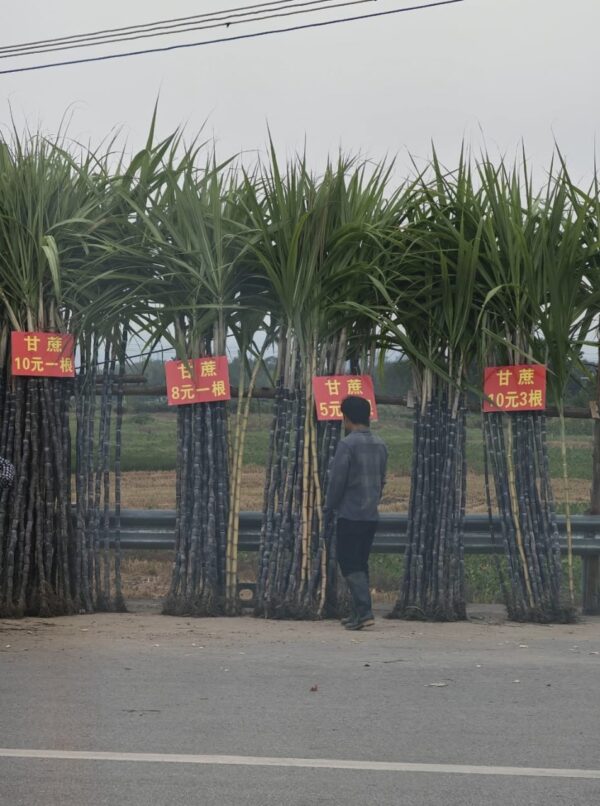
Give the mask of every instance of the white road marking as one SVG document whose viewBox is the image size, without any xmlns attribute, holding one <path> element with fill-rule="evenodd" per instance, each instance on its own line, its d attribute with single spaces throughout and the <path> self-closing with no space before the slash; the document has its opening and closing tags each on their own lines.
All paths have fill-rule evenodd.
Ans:
<svg viewBox="0 0 600 806">
<path fill-rule="evenodd" d="M 141 763 L 172 763 L 185 764 L 328 769 L 339 769 L 363 771 L 444 774 L 458 774 L 495 776 L 600 779 L 600 770 L 585 769 L 519 767 L 420 763 L 371 761 L 361 760 L 293 758 L 278 757 L 144 753 L 123 753 L 119 752 L 0 748 L 0 758 L 118 762 Z"/>
</svg>

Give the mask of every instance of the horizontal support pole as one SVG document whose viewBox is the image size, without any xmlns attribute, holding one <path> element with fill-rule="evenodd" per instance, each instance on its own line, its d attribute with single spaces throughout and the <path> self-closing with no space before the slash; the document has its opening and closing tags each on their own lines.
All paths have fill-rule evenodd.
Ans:
<svg viewBox="0 0 600 806">
<path fill-rule="evenodd" d="M 142 375 L 124 375 L 122 376 L 116 373 L 109 374 L 109 378 L 113 384 L 121 383 L 130 386 L 136 385 L 142 388 L 147 384 L 147 378 Z M 102 387 L 105 378 L 104 374 L 96 375 L 96 385 Z"/>
<path fill-rule="evenodd" d="M 167 392 L 166 386 L 147 386 L 133 384 L 124 388 L 124 396 L 167 397 Z M 375 396 L 376 404 L 407 407 L 407 396 L 399 396 L 379 394 Z M 589 407 L 575 407 L 569 406 L 564 408 L 564 417 L 570 419 L 589 419 L 593 416 Z M 275 398 L 276 394 L 275 390 L 271 388 L 260 388 L 253 392 L 252 399 L 261 400 L 271 400 Z M 547 417 L 559 417 L 558 407 L 548 405 L 544 411 Z M 480 413 L 482 407 L 476 404 L 467 406 L 470 413 Z M 237 387 L 231 387 L 232 398 L 238 398 L 238 391 Z"/>
<path fill-rule="evenodd" d="M 119 543 L 123 550 L 175 550 L 175 510 L 136 510 L 126 509 L 121 512 Z M 582 557 L 582 610 L 585 615 L 600 615 L 600 515 L 572 516 L 573 553 Z M 406 551 L 408 519 L 407 514 L 385 513 L 380 517 L 373 545 L 373 553 L 402 554 Z M 471 515 L 465 517 L 463 533 L 464 549 L 466 554 L 490 555 L 505 553 L 501 539 L 492 540 L 489 518 L 485 515 Z M 262 512 L 240 512 L 239 550 L 249 552 L 259 551 L 261 534 Z M 566 555 L 567 545 L 565 517 L 558 517 L 557 522 L 562 553 Z M 115 515 L 111 512 L 108 537 L 110 547 L 115 549 L 117 540 Z M 492 520 L 495 534 L 499 534 L 500 522 L 496 518 Z M 100 544 L 104 541 L 101 535 Z"/>
<path fill-rule="evenodd" d="M 125 549 L 150 550 L 175 549 L 175 510 L 122 510 L 120 546 Z M 373 552 L 396 554 L 404 552 L 406 548 L 408 519 L 407 514 L 385 513 L 380 518 L 373 546 Z M 504 550 L 501 540 L 492 541 L 488 517 L 483 515 L 469 515 L 464 520 L 464 540 L 465 552 L 471 554 L 502 554 Z M 600 516 L 584 516 L 572 516 L 573 553 L 585 558 L 600 557 Z M 243 551 L 255 551 L 259 550 L 262 516 L 260 512 L 241 512 L 240 517 L 240 529 L 239 548 Z M 565 518 L 557 519 L 562 552 L 566 553 L 567 547 Z M 112 513 L 109 525 L 110 544 L 114 547 L 116 538 L 116 522 Z M 495 520 L 495 529 L 499 534 L 499 521 Z"/>
</svg>

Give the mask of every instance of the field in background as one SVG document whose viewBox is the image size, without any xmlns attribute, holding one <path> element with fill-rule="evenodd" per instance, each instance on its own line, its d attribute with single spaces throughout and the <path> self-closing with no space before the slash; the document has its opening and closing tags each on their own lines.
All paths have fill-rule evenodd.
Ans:
<svg viewBox="0 0 600 806">
<path fill-rule="evenodd" d="M 165 412 L 125 414 L 123 428 L 123 506 L 129 508 L 152 509 L 174 509 L 175 503 L 176 411 L 170 410 Z M 373 423 L 373 430 L 385 440 L 390 454 L 388 481 L 382 503 L 382 511 L 406 512 L 408 504 L 412 442 L 412 417 L 404 408 L 381 406 L 379 423 Z M 270 422 L 270 404 L 262 401 L 250 418 L 245 456 L 241 506 L 243 510 L 261 510 L 263 501 L 264 471 Z M 172 557 L 169 552 L 126 552 L 123 566 L 124 594 L 129 599 L 158 599 L 165 595 L 169 582 Z M 570 475 L 570 494 L 574 512 L 584 512 L 589 505 L 592 459 L 592 421 L 572 420 L 567 422 L 568 436 L 567 455 Z M 484 603 L 501 601 L 499 583 L 494 558 L 469 555 L 466 559 L 466 571 L 470 601 Z M 468 458 L 470 470 L 467 485 L 469 513 L 486 512 L 480 425 L 478 416 L 471 416 L 468 429 Z M 373 555 L 371 566 L 372 584 L 378 599 L 392 600 L 401 575 L 401 556 Z M 549 420 L 550 458 L 555 495 L 560 510 L 563 498 L 558 421 Z M 241 580 L 253 580 L 255 558 L 251 555 L 241 557 Z M 577 560 L 576 579 L 579 582 L 579 564 Z"/>
<path fill-rule="evenodd" d="M 174 508 L 175 496 L 176 430 L 176 411 L 170 410 L 165 412 L 125 414 L 123 428 L 123 506 L 134 508 Z M 412 416 L 404 408 L 380 406 L 380 422 L 373 424 L 373 430 L 385 440 L 389 450 L 389 477 L 382 504 L 382 511 L 406 511 L 409 491 L 412 448 Z M 242 509 L 258 510 L 262 508 L 264 476 L 270 420 L 269 407 L 262 402 L 262 410 L 251 415 L 248 427 L 246 450 L 244 456 L 244 483 L 242 491 Z M 567 454 L 570 477 L 570 493 L 576 511 L 585 511 L 589 502 L 592 460 L 592 420 L 572 420 L 567 422 L 568 435 Z M 486 509 L 483 476 L 483 455 L 479 418 L 474 415 L 469 418 L 467 438 L 469 475 L 467 487 L 469 512 L 482 512 Z M 563 498 L 558 421 L 549 420 L 550 463 L 556 499 L 560 509 Z"/>
</svg>

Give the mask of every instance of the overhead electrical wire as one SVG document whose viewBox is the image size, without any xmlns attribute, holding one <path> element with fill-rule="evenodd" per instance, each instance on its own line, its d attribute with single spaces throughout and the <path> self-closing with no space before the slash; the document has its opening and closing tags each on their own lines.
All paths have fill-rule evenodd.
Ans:
<svg viewBox="0 0 600 806">
<path fill-rule="evenodd" d="M 329 10 L 347 6 L 377 2 L 377 0 L 306 0 L 299 2 L 292 0 L 276 0 L 278 1 L 259 5 L 278 7 L 261 10 L 246 10 L 241 13 L 233 13 L 225 11 L 214 12 L 183 19 L 187 21 L 169 20 L 146 24 L 142 27 L 133 26 L 106 32 L 102 31 L 0 47 L 0 58 L 4 58 L 88 47 L 127 41 L 179 34 L 221 27 L 227 27 L 295 15 Z"/>
<path fill-rule="evenodd" d="M 0 75 L 6 75 L 80 64 L 107 61 L 122 58 L 174 51 L 174 50 L 187 49 L 228 42 L 240 41 L 264 37 L 272 35 L 321 28 L 356 21 L 379 18 L 414 11 L 425 10 L 464 2 L 464 0 L 439 0 L 419 5 L 409 6 L 361 15 L 320 21 L 282 28 L 272 29 L 227 37 L 222 37 L 191 43 L 182 43 L 147 49 L 67 60 L 0 70 Z"/>
<path fill-rule="evenodd" d="M 89 33 L 34 41 L 10 46 L 0 46 L 0 50 L 12 47 L 16 48 L 34 45 L 46 44 L 51 42 L 72 40 L 81 37 L 89 37 L 99 35 L 146 29 L 173 23 L 179 23 L 183 24 L 188 21 L 196 21 L 200 19 L 209 18 L 218 15 L 229 14 L 233 15 L 238 11 L 248 12 L 254 9 L 259 9 L 285 3 L 295 2 L 295 0 L 271 0 L 268 2 L 247 4 L 243 6 L 200 14 L 144 23 L 132 26 L 126 26 L 115 28 L 103 29 Z"/>
</svg>

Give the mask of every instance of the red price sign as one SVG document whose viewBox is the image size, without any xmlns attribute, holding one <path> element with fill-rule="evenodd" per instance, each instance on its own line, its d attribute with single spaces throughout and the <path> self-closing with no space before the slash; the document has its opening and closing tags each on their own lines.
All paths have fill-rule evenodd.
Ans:
<svg viewBox="0 0 600 806">
<path fill-rule="evenodd" d="M 496 367 L 489 367 L 484 369 L 484 391 L 483 412 L 544 411 L 546 404 L 546 366 L 532 364 L 530 365 L 516 365 Z"/>
<path fill-rule="evenodd" d="M 166 362 L 165 367 L 168 405 L 182 405 L 194 403 L 225 401 L 231 398 L 227 358 L 223 356 L 193 359 L 186 362 L 177 360 Z"/>
<path fill-rule="evenodd" d="M 69 334 L 11 331 L 11 370 L 13 375 L 66 378 L 75 376 L 74 359 L 74 336 Z"/>
<path fill-rule="evenodd" d="M 341 403 L 347 396 L 356 396 L 363 397 L 369 401 L 371 409 L 371 419 L 377 420 L 377 411 L 372 379 L 369 375 L 360 375 L 348 376 L 341 375 L 337 376 L 314 376 L 312 382 L 318 420 L 342 420 Z"/>
</svg>

